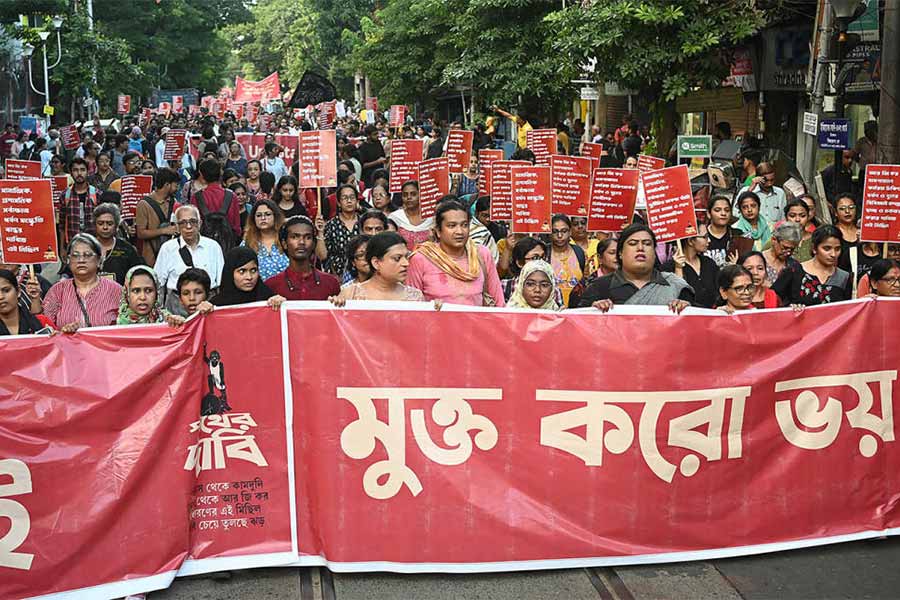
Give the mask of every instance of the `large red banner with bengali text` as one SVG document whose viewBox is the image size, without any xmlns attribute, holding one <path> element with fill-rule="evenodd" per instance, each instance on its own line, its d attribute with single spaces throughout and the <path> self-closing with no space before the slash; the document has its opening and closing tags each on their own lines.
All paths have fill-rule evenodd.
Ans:
<svg viewBox="0 0 900 600">
<path fill-rule="evenodd" d="M 870 165 L 866 167 L 860 227 L 860 239 L 869 242 L 894 243 L 900 241 L 900 165 Z"/>
<path fill-rule="evenodd" d="M 175 576 L 269 565 L 327 565 L 335 571 L 474 572 L 633 564 L 736 556 L 900 533 L 900 455 L 893 421 L 900 353 L 891 324 L 900 319 L 900 301 L 870 299 L 805 309 L 753 311 L 737 315 L 692 308 L 677 317 L 662 307 L 617 306 L 609 314 L 444 307 L 441 312 L 407 303 L 352 302 L 342 310 L 325 303 L 286 303 L 279 313 L 261 305 L 219 309 L 176 330 L 163 325 L 83 330 L 73 336 L 0 337 L 0 362 L 10 375 L 0 377 L 0 598 L 78 593 L 78 598 L 109 598 L 166 588 Z M 863 340 L 853 352 L 820 342 L 838 328 L 844 340 Z M 716 358 L 716 369 L 684 349 L 694 347 Z M 489 330 L 494 344 L 481 343 Z"/>
<path fill-rule="evenodd" d="M 424 147 L 424 140 L 408 139 L 395 139 L 391 143 L 389 191 L 390 194 L 400 193 L 404 183 L 414 180 L 418 180 L 419 174 L 419 165 L 423 161 Z"/>
<path fill-rule="evenodd" d="M 248 160 L 255 159 L 262 161 L 265 157 L 264 149 L 266 135 L 262 133 L 237 132 L 234 137 L 244 148 Z M 299 147 L 299 136 L 290 134 L 275 134 L 275 143 L 282 147 L 283 151 L 279 156 L 283 159 L 286 167 L 290 168 L 297 158 Z"/>
<path fill-rule="evenodd" d="M 33 179 L 31 180 L 0 180 L 0 262 L 12 264 L 32 264 L 58 261 L 58 253 L 54 206 L 51 179 Z"/>
<path fill-rule="evenodd" d="M 273 99 L 278 99 L 280 95 L 280 86 L 278 73 L 277 71 L 259 81 L 246 80 L 240 77 L 236 77 L 233 100 L 237 102 L 263 102 Z"/>
</svg>

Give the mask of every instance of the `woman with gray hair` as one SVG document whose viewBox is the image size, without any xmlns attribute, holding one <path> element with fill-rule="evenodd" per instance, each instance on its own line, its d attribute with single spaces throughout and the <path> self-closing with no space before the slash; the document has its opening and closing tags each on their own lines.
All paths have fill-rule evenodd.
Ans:
<svg viewBox="0 0 900 600">
<path fill-rule="evenodd" d="M 110 203 L 103 203 L 96 207 L 93 212 L 96 235 L 101 246 L 102 256 L 103 273 L 112 275 L 120 285 L 124 285 L 126 275 L 130 269 L 136 266 L 145 264 L 143 259 L 138 253 L 134 246 L 121 237 L 116 235 L 121 221 L 120 210 L 117 205 Z"/>
<path fill-rule="evenodd" d="M 763 252 L 767 267 L 766 279 L 771 286 L 785 267 L 792 263 L 797 262 L 791 257 L 800 244 L 802 236 L 799 226 L 793 222 L 786 222 L 775 228 L 771 240 L 771 246 Z"/>
<path fill-rule="evenodd" d="M 81 327 L 105 326 L 114 324 L 117 318 L 120 300 L 122 296 L 122 286 L 112 280 L 99 275 L 102 264 L 102 250 L 100 242 L 92 235 L 85 233 L 79 233 L 72 238 L 69 248 L 68 262 L 73 278 L 61 280 L 51 287 L 42 303 L 42 311 L 63 333 L 73 333 Z"/>
</svg>

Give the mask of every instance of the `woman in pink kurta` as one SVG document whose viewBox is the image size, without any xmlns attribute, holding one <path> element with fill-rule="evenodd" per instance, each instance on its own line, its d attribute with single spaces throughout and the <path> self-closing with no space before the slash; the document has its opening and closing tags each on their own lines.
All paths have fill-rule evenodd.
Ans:
<svg viewBox="0 0 900 600">
<path fill-rule="evenodd" d="M 447 201 L 439 204 L 435 217 L 435 226 L 438 242 L 426 242 L 421 244 L 410 260 L 406 285 L 420 289 L 427 300 L 439 299 L 446 303 L 480 306 L 506 306 L 501 284 L 489 250 L 485 247 L 474 243 L 468 239 L 469 220 L 467 212 L 459 202 Z"/>
</svg>

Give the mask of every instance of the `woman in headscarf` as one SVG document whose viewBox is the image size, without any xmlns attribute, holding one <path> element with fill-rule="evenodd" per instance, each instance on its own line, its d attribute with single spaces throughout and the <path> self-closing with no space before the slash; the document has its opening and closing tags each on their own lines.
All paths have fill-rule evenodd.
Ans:
<svg viewBox="0 0 900 600">
<path fill-rule="evenodd" d="M 525 263 L 519 275 L 516 287 L 507 306 L 517 308 L 559 311 L 563 308 L 557 301 L 557 289 L 553 269 L 551 265 L 543 260 L 539 259 Z"/>
<path fill-rule="evenodd" d="M 740 194 L 737 201 L 737 205 L 740 212 L 740 217 L 734 226 L 743 233 L 745 237 L 754 240 L 753 249 L 759 251 L 763 250 L 770 240 L 772 233 L 767 221 L 760 216 L 761 201 L 756 193 L 748 191 Z"/>
<path fill-rule="evenodd" d="M 0 336 L 9 335 L 16 335 L 33 334 L 50 325 L 50 321 L 41 315 L 33 315 L 28 308 L 22 306 L 19 302 L 19 295 L 18 282 L 15 274 L 11 270 L 0 269 Z"/>
<path fill-rule="evenodd" d="M 281 296 L 273 293 L 260 278 L 257 254 L 251 249 L 245 246 L 241 246 L 231 249 L 225 256 L 219 293 L 210 300 L 214 306 L 230 306 L 261 301 L 266 301 L 269 306 L 277 310 L 285 299 Z"/>
<path fill-rule="evenodd" d="M 159 302 L 159 284 L 154 270 L 146 265 L 138 265 L 133 267 L 126 273 L 122 296 L 116 323 L 118 325 L 152 324 L 165 322 L 172 326 L 179 326 L 185 322 L 185 318 L 170 313 L 162 308 Z"/>
</svg>

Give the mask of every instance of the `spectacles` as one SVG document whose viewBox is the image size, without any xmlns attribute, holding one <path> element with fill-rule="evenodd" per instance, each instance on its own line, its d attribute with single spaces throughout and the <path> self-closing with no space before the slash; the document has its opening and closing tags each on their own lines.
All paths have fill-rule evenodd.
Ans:
<svg viewBox="0 0 900 600">
<path fill-rule="evenodd" d="M 900 278 L 883 278 L 879 280 L 879 281 L 887 283 L 889 286 L 894 287 L 900 287 Z"/>
<path fill-rule="evenodd" d="M 533 290 L 534 289 L 539 288 L 543 291 L 551 290 L 552 286 L 552 283 L 546 281 L 538 282 L 527 280 L 524 283 L 525 288 Z"/>
<path fill-rule="evenodd" d="M 749 285 L 741 286 L 737 286 L 730 288 L 739 295 L 750 294 L 755 293 L 757 285 L 751 284 Z"/>
<path fill-rule="evenodd" d="M 94 252 L 90 252 L 80 253 L 74 252 L 70 254 L 70 258 L 75 261 L 83 260 L 87 261 L 97 256 Z"/>
<path fill-rule="evenodd" d="M 855 211 L 855 206 L 853 205 L 846 205 L 837 208 L 838 211 L 847 212 L 851 212 Z"/>
<path fill-rule="evenodd" d="M 194 218 L 191 219 L 181 220 L 177 221 L 177 225 L 181 227 L 191 227 L 191 228 L 199 226 L 199 220 Z"/>
</svg>

